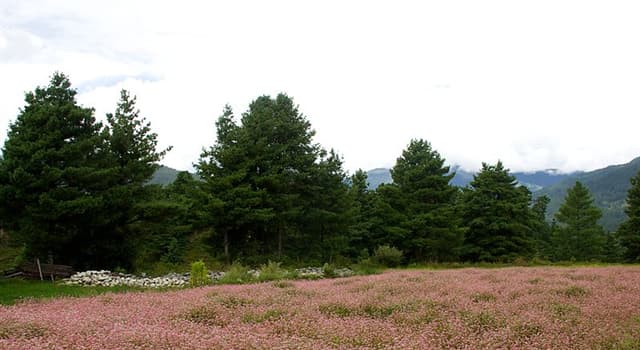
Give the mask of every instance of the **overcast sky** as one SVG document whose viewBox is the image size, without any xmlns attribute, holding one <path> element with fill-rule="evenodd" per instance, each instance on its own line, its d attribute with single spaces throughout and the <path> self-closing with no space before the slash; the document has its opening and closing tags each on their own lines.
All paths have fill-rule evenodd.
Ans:
<svg viewBox="0 0 640 350">
<path fill-rule="evenodd" d="M 626 163 L 640 154 L 640 1 L 541 1 L 314 1 L 65 1 L 1 0 L 0 13 L 0 139 L 4 141 L 8 126 L 24 103 L 24 92 L 46 84 L 55 70 L 69 74 L 81 104 L 95 108 L 98 119 L 114 110 L 122 87 L 137 95 L 141 114 L 151 122 L 162 146 L 174 145 L 163 164 L 179 169 L 191 169 L 202 148 L 215 143 L 214 122 L 227 102 L 239 116 L 256 97 L 284 92 L 293 97 L 316 131 L 316 141 L 343 154 L 347 171 L 392 166 L 411 138 L 425 138 L 451 163 L 473 170 L 499 159 L 515 171 L 555 168 L 565 171 L 596 169 L 611 164 Z"/>
</svg>

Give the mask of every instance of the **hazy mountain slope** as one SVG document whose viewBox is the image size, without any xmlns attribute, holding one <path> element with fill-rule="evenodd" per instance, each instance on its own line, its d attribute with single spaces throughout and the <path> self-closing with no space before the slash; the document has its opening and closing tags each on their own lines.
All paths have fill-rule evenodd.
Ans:
<svg viewBox="0 0 640 350">
<path fill-rule="evenodd" d="M 167 185 L 171 183 L 176 180 L 178 173 L 181 171 L 172 168 L 161 165 L 156 171 L 149 182 L 150 184 L 154 184 Z"/>
<path fill-rule="evenodd" d="M 548 215 L 551 218 L 563 202 L 568 189 L 575 185 L 575 181 L 580 181 L 589 189 L 593 196 L 597 206 L 603 210 L 603 216 L 600 222 L 607 230 L 616 230 L 620 223 L 626 219 L 624 212 L 624 208 L 627 192 L 630 186 L 630 179 L 640 171 L 640 157 L 625 164 L 615 165 L 589 172 L 575 174 L 553 185 L 547 187 L 534 194 L 539 195 L 546 195 L 550 197 L 551 201 L 549 205 Z"/>
<path fill-rule="evenodd" d="M 513 173 L 520 183 L 526 186 L 532 191 L 537 191 L 547 186 L 555 184 L 571 176 L 573 174 L 561 174 L 554 170 L 547 170 L 528 173 L 520 172 Z M 391 183 L 392 179 L 390 174 L 390 170 L 385 168 L 377 168 L 367 172 L 370 188 L 375 189 L 382 183 Z M 460 187 L 465 187 L 472 181 L 475 173 L 466 171 L 458 166 L 452 166 L 450 169 L 456 173 L 453 179 L 451 180 L 451 184 Z"/>
</svg>

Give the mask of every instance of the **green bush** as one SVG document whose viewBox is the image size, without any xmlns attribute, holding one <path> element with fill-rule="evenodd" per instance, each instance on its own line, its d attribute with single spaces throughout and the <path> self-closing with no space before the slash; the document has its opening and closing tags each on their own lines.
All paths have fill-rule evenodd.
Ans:
<svg viewBox="0 0 640 350">
<path fill-rule="evenodd" d="M 325 263 L 323 266 L 323 272 L 325 277 L 330 278 L 336 277 L 336 271 L 335 273 L 336 268 L 333 264 Z"/>
<path fill-rule="evenodd" d="M 287 276 L 287 271 L 279 266 L 282 264 L 279 262 L 274 262 L 269 260 L 267 264 L 260 265 L 258 280 L 261 281 L 271 281 L 283 279 Z"/>
<path fill-rule="evenodd" d="M 194 262 L 191 266 L 190 284 L 195 287 L 209 284 L 211 281 L 210 277 L 208 276 L 208 272 L 205 264 L 202 260 Z"/>
<path fill-rule="evenodd" d="M 249 273 L 249 269 L 245 266 L 237 262 L 234 262 L 225 273 L 223 277 L 219 281 L 220 283 L 225 284 L 239 284 L 251 282 L 254 280 L 254 276 Z"/>
<path fill-rule="evenodd" d="M 402 251 L 394 247 L 387 245 L 382 245 L 375 249 L 373 256 L 371 258 L 373 262 L 386 267 L 395 267 L 401 264 L 403 255 Z"/>
</svg>

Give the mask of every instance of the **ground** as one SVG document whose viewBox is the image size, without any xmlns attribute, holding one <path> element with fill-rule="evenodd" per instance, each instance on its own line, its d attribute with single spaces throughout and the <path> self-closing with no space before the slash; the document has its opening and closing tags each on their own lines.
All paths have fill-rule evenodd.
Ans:
<svg viewBox="0 0 640 350">
<path fill-rule="evenodd" d="M 377 275 L 314 281 L 281 281 L 247 285 L 224 285 L 165 292 L 133 292 L 78 298 L 67 297 L 43 301 L 31 301 L 0 307 L 0 348 L 39 349 L 308 349 L 352 348 L 373 349 L 433 349 L 452 348 L 475 349 L 640 349 L 640 267 L 619 266 L 615 267 L 521 267 L 490 269 L 469 268 L 454 270 L 396 270 Z"/>
</svg>

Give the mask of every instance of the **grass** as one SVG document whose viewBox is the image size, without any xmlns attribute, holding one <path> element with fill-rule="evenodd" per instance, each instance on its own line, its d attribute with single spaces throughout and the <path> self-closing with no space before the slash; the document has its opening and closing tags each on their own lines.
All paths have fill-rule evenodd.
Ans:
<svg viewBox="0 0 640 350">
<path fill-rule="evenodd" d="M 11 305 L 22 300 L 29 299 L 42 299 L 60 297 L 74 297 L 91 296 L 111 292 L 122 292 L 143 290 L 144 289 L 123 286 L 115 287 L 97 287 L 71 286 L 58 283 L 53 283 L 49 281 L 33 281 L 17 279 L 0 280 L 0 304 L 7 305 Z"/>
</svg>

